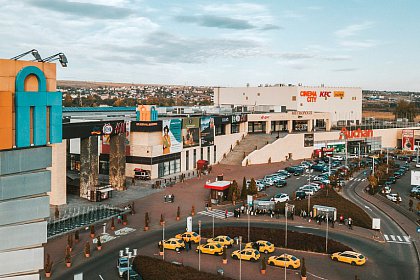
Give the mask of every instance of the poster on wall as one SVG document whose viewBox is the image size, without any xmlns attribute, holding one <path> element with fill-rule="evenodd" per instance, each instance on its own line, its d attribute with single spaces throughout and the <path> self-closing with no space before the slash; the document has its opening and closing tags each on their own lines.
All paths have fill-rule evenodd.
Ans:
<svg viewBox="0 0 420 280">
<path fill-rule="evenodd" d="M 414 130 L 410 130 L 404 129 L 406 130 L 402 130 L 402 149 L 406 151 L 413 151 L 414 149 Z"/>
<path fill-rule="evenodd" d="M 420 185 L 420 171 L 411 171 L 411 185 L 414 186 Z"/>
<path fill-rule="evenodd" d="M 196 117 L 191 117 L 193 118 L 183 118 L 182 121 L 182 135 L 183 147 L 185 148 L 198 146 L 199 144 L 200 123 L 200 119 Z"/>
<path fill-rule="evenodd" d="M 171 119 L 169 120 L 163 120 L 162 125 L 162 131 L 163 131 L 162 135 L 163 155 L 168 154 L 180 152 L 182 151 L 182 147 L 181 126 L 181 119 Z"/>
<path fill-rule="evenodd" d="M 201 132 L 201 145 L 202 147 L 214 145 L 214 137 L 215 133 L 214 122 L 214 118 L 212 117 L 206 116 L 208 117 L 202 117 L 200 126 Z"/>
<path fill-rule="evenodd" d="M 304 147 L 310 147 L 314 146 L 314 134 L 304 134 Z"/>
</svg>

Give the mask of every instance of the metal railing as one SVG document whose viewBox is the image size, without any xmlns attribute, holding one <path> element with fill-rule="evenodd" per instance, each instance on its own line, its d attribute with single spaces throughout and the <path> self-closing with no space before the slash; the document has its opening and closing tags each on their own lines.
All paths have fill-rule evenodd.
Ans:
<svg viewBox="0 0 420 280">
<path fill-rule="evenodd" d="M 90 225 L 108 220 L 119 215 L 125 214 L 131 211 L 130 209 L 124 209 L 109 205 L 101 205 L 95 206 L 82 207 L 66 209 L 61 217 L 57 218 L 51 216 L 47 221 L 47 237 L 48 239 L 56 237 L 85 227 Z"/>
</svg>

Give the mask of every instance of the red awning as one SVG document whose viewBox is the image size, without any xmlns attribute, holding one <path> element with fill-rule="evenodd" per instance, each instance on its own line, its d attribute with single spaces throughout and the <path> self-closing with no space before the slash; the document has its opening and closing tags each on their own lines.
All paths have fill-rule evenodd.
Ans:
<svg viewBox="0 0 420 280">
<path fill-rule="evenodd" d="M 215 190 L 222 191 L 228 189 L 231 184 L 231 182 L 229 181 L 214 181 L 216 182 L 206 183 L 204 186 L 204 188 Z"/>
</svg>

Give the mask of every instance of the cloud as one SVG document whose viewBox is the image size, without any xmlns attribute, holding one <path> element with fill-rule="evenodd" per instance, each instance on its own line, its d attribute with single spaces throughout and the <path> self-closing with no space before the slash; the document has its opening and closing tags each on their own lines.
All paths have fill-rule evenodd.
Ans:
<svg viewBox="0 0 420 280">
<path fill-rule="evenodd" d="M 274 30 L 283 29 L 282 27 L 272 24 L 267 24 L 263 26 L 259 29 L 264 30 Z"/>
<path fill-rule="evenodd" d="M 360 32 L 370 28 L 373 26 L 373 22 L 363 22 L 365 23 L 358 24 L 354 24 L 346 26 L 346 27 L 336 31 L 335 33 L 337 37 L 341 38 L 345 38 L 357 35 Z"/>
<path fill-rule="evenodd" d="M 332 69 L 332 71 L 337 72 L 351 72 L 359 70 L 359 68 L 339 68 L 337 69 Z"/>
<path fill-rule="evenodd" d="M 202 26 L 209 27 L 223 28 L 241 30 L 252 29 L 257 28 L 247 20 L 237 19 L 229 17 L 222 16 L 204 15 L 199 16 L 179 16 L 175 18 L 181 22 L 195 23 Z"/>
<path fill-rule="evenodd" d="M 242 13 L 254 14 L 256 13 L 267 12 L 267 8 L 264 6 L 259 4 L 251 3 L 237 3 L 235 4 L 223 4 L 213 5 L 215 4 L 201 6 L 201 10 L 204 11 L 214 13 L 230 14 L 235 14 L 239 12 Z"/>
<path fill-rule="evenodd" d="M 96 4 L 76 2 L 65 1 L 33 0 L 27 0 L 26 2 L 35 7 L 65 14 L 70 14 L 74 16 L 86 17 L 90 18 L 99 19 L 121 19 L 129 17 L 133 12 L 132 10 L 128 8 L 112 6 L 100 4 Z"/>
<path fill-rule="evenodd" d="M 342 40 L 344 41 L 340 41 L 339 44 L 340 45 L 347 48 L 352 49 L 362 49 L 371 48 L 377 46 L 378 43 L 374 40 L 362 40 L 358 41 L 354 40 Z"/>
</svg>

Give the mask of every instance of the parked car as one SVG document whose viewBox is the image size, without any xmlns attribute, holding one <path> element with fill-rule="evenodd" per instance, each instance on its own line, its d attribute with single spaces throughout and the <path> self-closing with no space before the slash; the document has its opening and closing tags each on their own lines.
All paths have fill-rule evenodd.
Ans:
<svg viewBox="0 0 420 280">
<path fill-rule="evenodd" d="M 167 240 L 164 240 L 163 245 L 164 249 L 168 249 L 177 251 L 178 252 L 183 249 L 185 249 L 185 244 L 183 240 L 181 239 L 175 238 L 171 238 Z M 162 241 L 159 241 L 158 245 L 160 248 Z"/>
<path fill-rule="evenodd" d="M 257 250 L 250 248 L 245 248 L 247 249 L 240 250 L 236 250 L 232 252 L 231 257 L 234 259 L 238 259 L 252 261 L 257 261 L 260 257 L 260 252 Z"/>
<path fill-rule="evenodd" d="M 257 240 L 259 241 L 246 243 L 245 248 L 252 248 L 258 250 L 259 252 L 263 252 L 266 254 L 274 252 L 275 249 L 274 244 L 271 243 L 271 242 L 263 240 Z"/>
<path fill-rule="evenodd" d="M 284 193 L 281 193 L 274 195 L 271 200 L 277 202 L 286 202 L 290 200 L 289 195 Z"/>
<path fill-rule="evenodd" d="M 284 175 L 289 178 L 289 176 L 290 178 L 292 174 L 285 170 L 279 170 L 275 173 L 282 175 Z"/>
<path fill-rule="evenodd" d="M 185 242 L 191 241 L 191 242 L 195 243 L 199 243 L 199 242 L 201 239 L 200 235 L 199 235 L 195 232 L 186 232 L 182 234 L 177 234 L 174 238 L 181 239 Z"/>
<path fill-rule="evenodd" d="M 203 244 L 198 246 L 197 245 L 196 251 L 204 254 L 219 255 L 219 256 L 222 255 L 223 251 L 223 246 L 219 243 L 214 242 L 212 243 Z"/>
<path fill-rule="evenodd" d="M 396 178 L 394 176 L 390 176 L 390 178 L 389 176 L 387 181 L 391 182 L 393 184 L 397 183 L 396 182 Z"/>
<path fill-rule="evenodd" d="M 285 180 L 278 180 L 277 182 L 276 180 L 275 186 L 278 187 L 283 187 L 287 185 L 287 181 Z"/>
<path fill-rule="evenodd" d="M 300 186 L 299 191 L 301 191 L 305 192 L 306 195 L 311 195 L 311 196 L 315 194 L 315 190 L 313 188 L 309 187 L 301 187 Z"/>
<path fill-rule="evenodd" d="M 343 262 L 348 263 L 352 265 L 361 265 L 365 264 L 366 260 L 366 258 L 361 254 L 356 252 L 350 251 L 345 251 L 343 252 L 338 252 L 331 255 L 331 259 L 335 261 Z"/>
<path fill-rule="evenodd" d="M 305 191 L 299 190 L 295 192 L 296 201 L 297 200 L 301 200 L 306 198 L 307 194 L 306 195 Z"/>
<path fill-rule="evenodd" d="M 410 195 L 415 197 L 420 195 L 420 186 L 416 186 L 412 188 L 410 192 Z"/>
<path fill-rule="evenodd" d="M 390 194 L 391 192 L 391 188 L 388 186 L 384 186 L 382 189 L 382 193 L 385 194 Z"/>
<path fill-rule="evenodd" d="M 207 239 L 207 243 L 218 243 L 222 245 L 223 246 L 232 247 L 234 240 L 228 236 L 223 236 L 221 235 L 216 237 Z"/>
<path fill-rule="evenodd" d="M 342 156 L 336 155 L 331 158 L 332 160 L 343 161 L 344 159 L 344 157 Z"/>
<path fill-rule="evenodd" d="M 392 201 L 395 202 L 401 202 L 402 200 L 401 196 L 397 195 L 399 194 L 392 193 L 390 193 L 386 195 L 386 199 L 387 198 Z"/>
<path fill-rule="evenodd" d="M 286 267 L 290 269 L 292 268 L 296 269 L 300 267 L 300 261 L 299 259 L 292 255 L 287 254 L 283 254 L 279 256 L 273 256 L 269 257 L 268 262 L 269 265 L 277 266 L 282 267 Z"/>
</svg>

